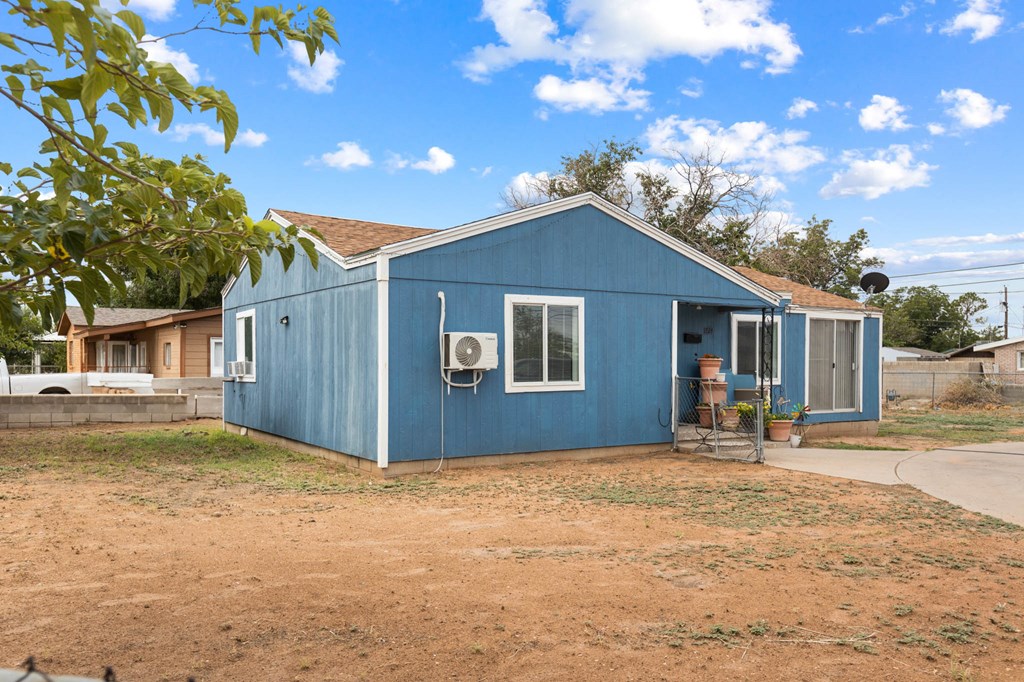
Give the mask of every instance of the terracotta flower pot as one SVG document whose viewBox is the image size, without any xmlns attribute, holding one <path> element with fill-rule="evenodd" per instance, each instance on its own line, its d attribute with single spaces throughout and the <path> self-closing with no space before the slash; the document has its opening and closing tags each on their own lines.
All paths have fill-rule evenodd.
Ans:
<svg viewBox="0 0 1024 682">
<path fill-rule="evenodd" d="M 715 379 L 719 371 L 722 362 L 722 358 L 699 358 L 698 363 L 701 379 Z"/>
<path fill-rule="evenodd" d="M 793 423 L 793 420 L 775 420 L 768 426 L 769 440 L 777 442 L 788 441 L 790 436 Z"/>
<path fill-rule="evenodd" d="M 718 405 L 727 400 L 728 382 L 707 381 L 701 381 L 701 393 L 700 402 L 716 405 Z"/>
<path fill-rule="evenodd" d="M 719 413 L 722 427 L 728 429 L 736 429 L 739 425 L 739 415 L 736 407 L 726 407 L 721 409 Z"/>
<path fill-rule="evenodd" d="M 708 406 L 699 406 L 696 408 L 698 414 L 700 426 L 704 428 L 712 428 L 713 424 L 711 412 L 712 408 Z"/>
</svg>

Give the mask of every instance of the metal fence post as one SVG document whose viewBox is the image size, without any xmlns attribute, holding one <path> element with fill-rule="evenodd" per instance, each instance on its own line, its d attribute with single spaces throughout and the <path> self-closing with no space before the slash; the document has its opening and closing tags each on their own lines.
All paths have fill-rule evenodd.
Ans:
<svg viewBox="0 0 1024 682">
<path fill-rule="evenodd" d="M 931 406 L 934 411 L 936 404 L 936 373 L 933 371 L 931 375 L 932 377 L 931 402 Z"/>
<path fill-rule="evenodd" d="M 755 400 L 755 413 L 756 417 L 755 432 L 755 463 L 764 463 L 764 400 Z"/>
</svg>

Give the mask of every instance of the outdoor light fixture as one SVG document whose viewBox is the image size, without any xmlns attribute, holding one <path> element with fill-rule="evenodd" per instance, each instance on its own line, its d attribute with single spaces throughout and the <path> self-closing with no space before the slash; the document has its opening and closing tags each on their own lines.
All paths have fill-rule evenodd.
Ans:
<svg viewBox="0 0 1024 682">
<path fill-rule="evenodd" d="M 284 317 L 280 318 L 279 323 L 283 325 L 288 325 L 289 323 L 289 316 L 282 316 Z"/>
</svg>

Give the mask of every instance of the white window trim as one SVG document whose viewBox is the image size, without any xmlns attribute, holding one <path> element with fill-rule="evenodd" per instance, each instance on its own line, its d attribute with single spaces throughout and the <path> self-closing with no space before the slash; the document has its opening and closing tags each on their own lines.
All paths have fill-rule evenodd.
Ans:
<svg viewBox="0 0 1024 682">
<path fill-rule="evenodd" d="M 738 374 L 737 370 L 738 322 L 756 322 L 760 325 L 763 317 L 759 314 L 732 313 L 731 318 L 731 370 L 734 376 Z M 771 379 L 772 385 L 781 385 L 783 354 L 783 332 L 780 314 L 775 314 L 773 323 L 778 329 L 778 363 L 773 363 L 773 370 L 775 374 Z M 760 363 L 758 363 L 758 371 L 755 375 L 755 381 L 759 383 L 761 379 L 760 374 Z M 760 338 L 758 338 L 758 346 L 760 352 Z"/>
<path fill-rule="evenodd" d="M 808 404 L 810 387 L 810 363 L 809 358 L 811 319 L 834 321 L 859 321 L 857 343 L 858 347 L 857 364 L 857 405 L 853 408 L 827 410 L 810 404 L 813 413 L 824 414 L 863 413 L 864 385 L 863 381 L 865 316 L 856 314 L 832 313 L 822 313 L 816 314 L 808 312 L 806 316 L 804 354 L 804 369 L 805 383 L 804 390 L 805 404 Z"/>
<path fill-rule="evenodd" d="M 1016 367 L 1018 372 L 1024 371 L 1024 351 L 1015 351 L 1016 359 Z"/>
<path fill-rule="evenodd" d="M 255 309 L 251 309 L 236 313 L 235 357 L 236 361 L 244 361 L 244 344 L 241 340 L 244 333 L 244 319 L 248 318 L 252 318 L 252 345 L 253 355 L 252 362 L 253 372 L 237 378 L 236 380 L 242 382 L 256 382 L 256 334 Z"/>
<path fill-rule="evenodd" d="M 505 342 L 504 362 L 505 366 L 505 393 L 515 393 L 569 391 L 585 391 L 585 328 L 584 297 L 545 296 L 505 294 L 504 324 Z M 576 306 L 578 313 L 579 335 L 579 380 L 570 382 L 539 382 L 521 383 L 514 382 L 514 361 L 512 328 L 513 320 L 513 308 L 515 304 L 538 305 Z M 547 355 L 547 313 L 543 317 L 543 359 L 546 367 Z"/>
</svg>

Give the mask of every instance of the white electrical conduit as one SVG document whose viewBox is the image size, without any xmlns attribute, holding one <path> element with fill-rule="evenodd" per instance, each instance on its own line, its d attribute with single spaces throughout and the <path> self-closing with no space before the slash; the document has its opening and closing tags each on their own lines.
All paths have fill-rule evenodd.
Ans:
<svg viewBox="0 0 1024 682">
<path fill-rule="evenodd" d="M 450 371 L 445 369 L 444 356 L 444 329 L 446 314 L 446 301 L 444 292 L 439 290 L 438 295 L 440 302 L 439 338 L 439 364 L 442 381 L 440 399 L 440 458 L 438 466 L 433 473 L 439 472 L 444 460 L 444 404 L 445 384 L 450 394 L 450 387 L 463 388 L 475 388 L 482 382 L 483 372 L 479 370 L 473 370 L 474 381 L 470 383 L 458 383 L 451 381 Z"/>
</svg>

